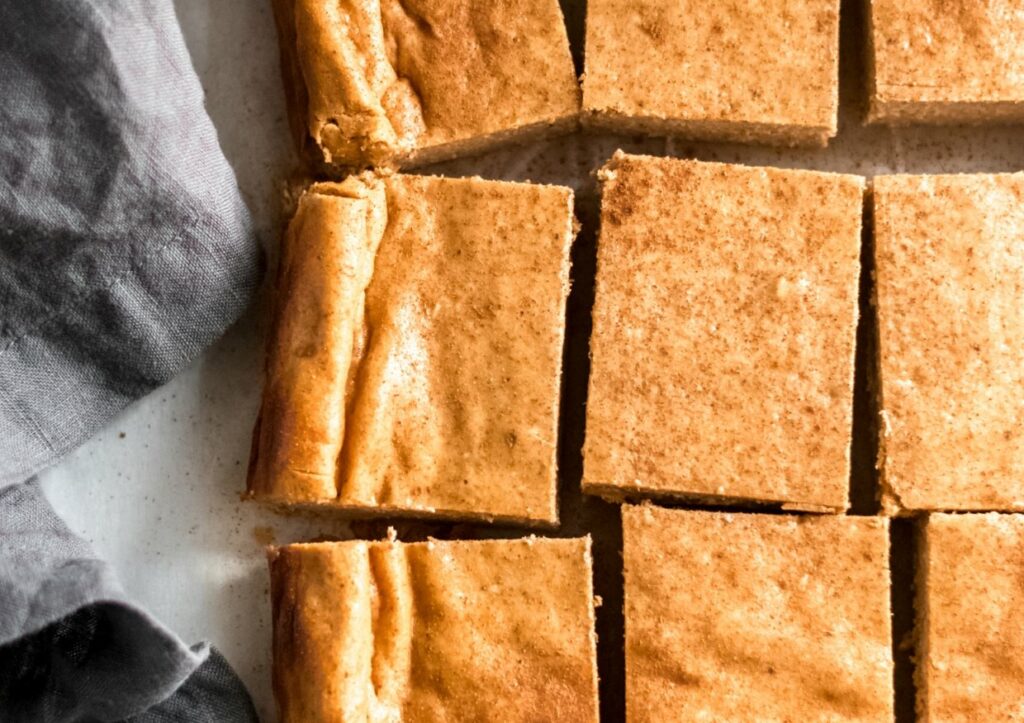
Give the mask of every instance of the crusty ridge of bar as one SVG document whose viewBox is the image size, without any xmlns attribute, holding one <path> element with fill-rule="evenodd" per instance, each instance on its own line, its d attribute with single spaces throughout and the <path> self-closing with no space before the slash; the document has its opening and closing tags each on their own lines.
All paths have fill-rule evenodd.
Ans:
<svg viewBox="0 0 1024 723">
<path fill-rule="evenodd" d="M 387 207 L 383 180 L 369 174 L 337 183 L 315 184 L 302 195 L 286 235 L 277 282 L 276 302 L 266 364 L 266 377 L 261 408 L 254 432 L 248 479 L 248 496 L 273 501 L 310 502 L 333 500 L 338 495 L 337 462 L 344 443 L 350 382 L 363 347 L 365 293 L 372 277 L 374 260 L 387 223 Z"/>
<path fill-rule="evenodd" d="M 405 545 L 356 541 L 350 543 L 298 545 L 269 550 L 274 621 L 273 626 L 275 656 L 273 683 L 284 721 L 321 720 L 341 712 L 359 717 L 386 711 L 398 718 L 410 679 L 414 612 L 412 579 Z"/>
<path fill-rule="evenodd" d="M 416 90 L 409 79 L 400 77 L 388 56 L 380 0 L 357 2 L 349 0 L 326 4 L 317 0 L 273 0 L 281 47 L 281 59 L 292 129 L 299 148 L 315 162 L 341 166 L 386 166 L 394 155 L 411 152 L 418 137 L 425 131 L 422 107 Z"/>
</svg>

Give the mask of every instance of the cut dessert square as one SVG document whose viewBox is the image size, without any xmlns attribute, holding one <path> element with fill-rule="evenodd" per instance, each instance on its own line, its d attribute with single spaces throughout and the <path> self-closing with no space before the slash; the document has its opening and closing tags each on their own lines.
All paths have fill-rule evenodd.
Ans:
<svg viewBox="0 0 1024 723">
<path fill-rule="evenodd" d="M 869 121 L 889 123 L 966 123 L 1024 120 L 1024 11 L 1019 0 L 913 0 L 869 0 L 869 56 L 870 102 Z"/>
<path fill-rule="evenodd" d="M 786 145 L 824 146 L 837 131 L 839 24 L 839 0 L 784 0 L 721 2 L 710 0 L 588 0 L 583 87 L 583 124 L 619 131 Z"/>
<path fill-rule="evenodd" d="M 617 154 L 602 172 L 603 189 L 591 350 L 592 362 L 586 424 L 584 488 L 615 500 L 631 494 L 669 495 L 712 503 L 763 502 L 810 510 L 839 510 L 847 508 L 863 191 L 863 179 L 854 176 L 632 156 Z"/>
<path fill-rule="evenodd" d="M 273 684 L 282 723 L 321 721 L 555 721 L 596 723 L 598 716 L 595 623 L 589 539 L 532 539 L 403 543 L 390 541 L 296 544 L 270 551 L 274 642 Z"/>
<path fill-rule="evenodd" d="M 546 133 L 571 130 L 578 121 L 580 93 L 558 0 L 437 0 L 429 3 L 422 0 L 274 0 L 292 128 L 300 148 L 315 160 L 328 164 L 359 167 L 421 164 L 482 151 L 504 141 L 530 139 Z"/>
<path fill-rule="evenodd" d="M 921 526 L 917 589 L 917 670 L 918 715 L 924 721 L 977 720 L 981 721 L 1020 720 L 1024 713 L 1024 524 L 1024 515 L 992 514 L 932 514 Z"/>
<path fill-rule="evenodd" d="M 277 289 L 276 322 L 269 341 L 266 385 L 250 463 L 249 490 L 252 497 L 285 504 L 317 504 L 387 514 L 416 514 L 554 524 L 556 520 L 556 449 L 561 360 L 573 224 L 571 190 L 560 187 L 466 179 L 394 175 L 382 178 L 370 175 L 312 186 L 300 200 L 286 237 Z"/>
<path fill-rule="evenodd" d="M 887 526 L 885 518 L 740 514 L 662 509 L 647 505 L 623 508 L 625 650 L 627 718 L 630 722 L 680 720 L 832 720 L 891 721 L 894 712 Z"/>
<path fill-rule="evenodd" d="M 873 192 L 881 422 L 879 463 L 885 505 L 891 510 L 1024 510 L 1024 295 L 1024 174 L 998 175 L 885 176 L 874 179 Z"/>
</svg>

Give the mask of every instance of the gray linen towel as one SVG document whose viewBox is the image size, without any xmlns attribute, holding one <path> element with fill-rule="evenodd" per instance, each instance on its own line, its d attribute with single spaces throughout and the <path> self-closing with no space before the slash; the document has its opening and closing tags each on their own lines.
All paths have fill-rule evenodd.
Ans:
<svg viewBox="0 0 1024 723">
<path fill-rule="evenodd" d="M 258 279 L 259 250 L 232 171 L 222 155 L 169 0 L 0 0 L 0 721 L 150 720 L 155 721 L 255 721 L 252 703 L 225 661 L 205 644 L 190 648 L 126 599 L 108 566 L 58 520 L 36 484 L 25 481 L 87 438 L 127 404 L 169 379 L 241 314 Z"/>
</svg>

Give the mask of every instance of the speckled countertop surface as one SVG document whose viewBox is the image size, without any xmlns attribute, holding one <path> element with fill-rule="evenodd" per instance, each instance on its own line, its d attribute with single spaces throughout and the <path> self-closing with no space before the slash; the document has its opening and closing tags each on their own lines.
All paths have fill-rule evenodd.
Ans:
<svg viewBox="0 0 1024 723">
<path fill-rule="evenodd" d="M 267 543 L 349 534 L 343 523 L 326 519 L 285 518 L 239 499 L 244 482 L 250 435 L 259 397 L 262 329 L 259 303 L 237 326 L 171 383 L 132 406 L 83 447 L 43 475 L 45 489 L 60 513 L 113 563 L 127 591 L 187 641 L 212 640 L 246 681 L 265 720 L 274 720 L 270 680 L 270 609 L 264 547 Z M 857 173 L 992 171 L 1024 170 L 1024 128 L 890 130 L 860 126 L 864 105 L 860 2 L 844 2 L 840 133 L 827 150 L 788 151 L 764 148 L 578 136 L 445 165 L 444 172 L 565 183 L 577 188 L 583 228 L 574 255 L 576 277 L 570 310 L 561 450 L 564 531 L 597 530 L 597 591 L 607 602 L 598 628 L 603 640 L 615 640 L 621 598 L 614 593 L 619 538 L 614 507 L 578 499 L 582 407 L 586 388 L 589 305 L 592 298 L 594 186 L 590 173 L 619 146 L 631 151 Z M 207 105 L 268 250 L 276 245 L 283 180 L 294 169 L 278 67 L 276 39 L 269 2 L 175 0 L 188 46 L 207 94 Z M 863 413 L 855 413 L 854 500 L 870 495 L 870 444 L 864 429 Z M 581 36 L 581 7 L 566 1 L 573 40 Z M 603 682 L 602 696 L 613 697 L 622 689 L 613 681 Z M 603 701 L 613 719 L 622 702 Z"/>
</svg>

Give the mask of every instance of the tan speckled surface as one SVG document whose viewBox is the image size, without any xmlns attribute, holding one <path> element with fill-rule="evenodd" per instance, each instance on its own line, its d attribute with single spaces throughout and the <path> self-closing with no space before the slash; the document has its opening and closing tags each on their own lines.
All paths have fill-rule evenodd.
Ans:
<svg viewBox="0 0 1024 723">
<path fill-rule="evenodd" d="M 887 525 L 885 519 L 864 517 L 763 515 L 669 510 L 646 505 L 622 508 L 625 580 L 626 712 L 630 723 L 676 720 L 857 721 L 892 721 L 892 676 Z"/>
<path fill-rule="evenodd" d="M 869 54 L 873 72 L 870 78 L 870 120 L 895 123 L 945 122 L 1024 121 L 1024 7 L 1019 0 L 865 0 L 870 9 Z"/>
<path fill-rule="evenodd" d="M 274 0 L 293 129 L 300 146 L 329 165 L 356 166 L 422 163 L 485 150 L 502 141 L 570 130 L 576 123 L 581 98 L 558 0 L 497 0 L 489 3 L 466 0 Z"/>
<path fill-rule="evenodd" d="M 838 97 L 839 0 L 732 0 L 728 2 L 701 0 L 588 0 L 584 92 L 584 123 L 610 129 L 720 140 L 743 140 L 788 145 L 823 145 L 836 133 Z"/>
<path fill-rule="evenodd" d="M 884 176 L 874 179 L 875 264 L 881 383 L 882 476 L 889 506 L 895 509 L 1024 509 L 1024 296 L 1024 174 L 1005 175 L 915 176 Z"/>
<path fill-rule="evenodd" d="M 585 448 L 584 488 L 614 498 L 626 493 L 665 494 L 730 502 L 757 500 L 803 507 L 846 509 L 847 496 L 863 179 L 858 177 L 618 155 L 604 169 Z"/>
<path fill-rule="evenodd" d="M 951 515 L 935 513 L 922 524 L 918 584 L 918 712 L 920 721 L 1009 721 L 1024 719 L 1024 515 L 986 514 Z"/>
<path fill-rule="evenodd" d="M 264 405 L 255 435 L 249 489 L 254 498 L 289 504 L 328 504 L 357 510 L 556 523 L 556 450 L 562 344 L 573 224 L 571 190 L 552 186 L 396 175 L 352 177 L 342 183 L 315 184 L 302 198 L 290 228 L 278 284 L 277 324 L 270 341 Z"/>
<path fill-rule="evenodd" d="M 598 716 L 590 539 L 524 539 L 516 540 L 406 543 L 359 541 L 285 546 L 271 552 L 272 595 L 274 606 L 275 687 L 281 723 L 366 723 L 443 721 L 596 723 Z"/>
</svg>

